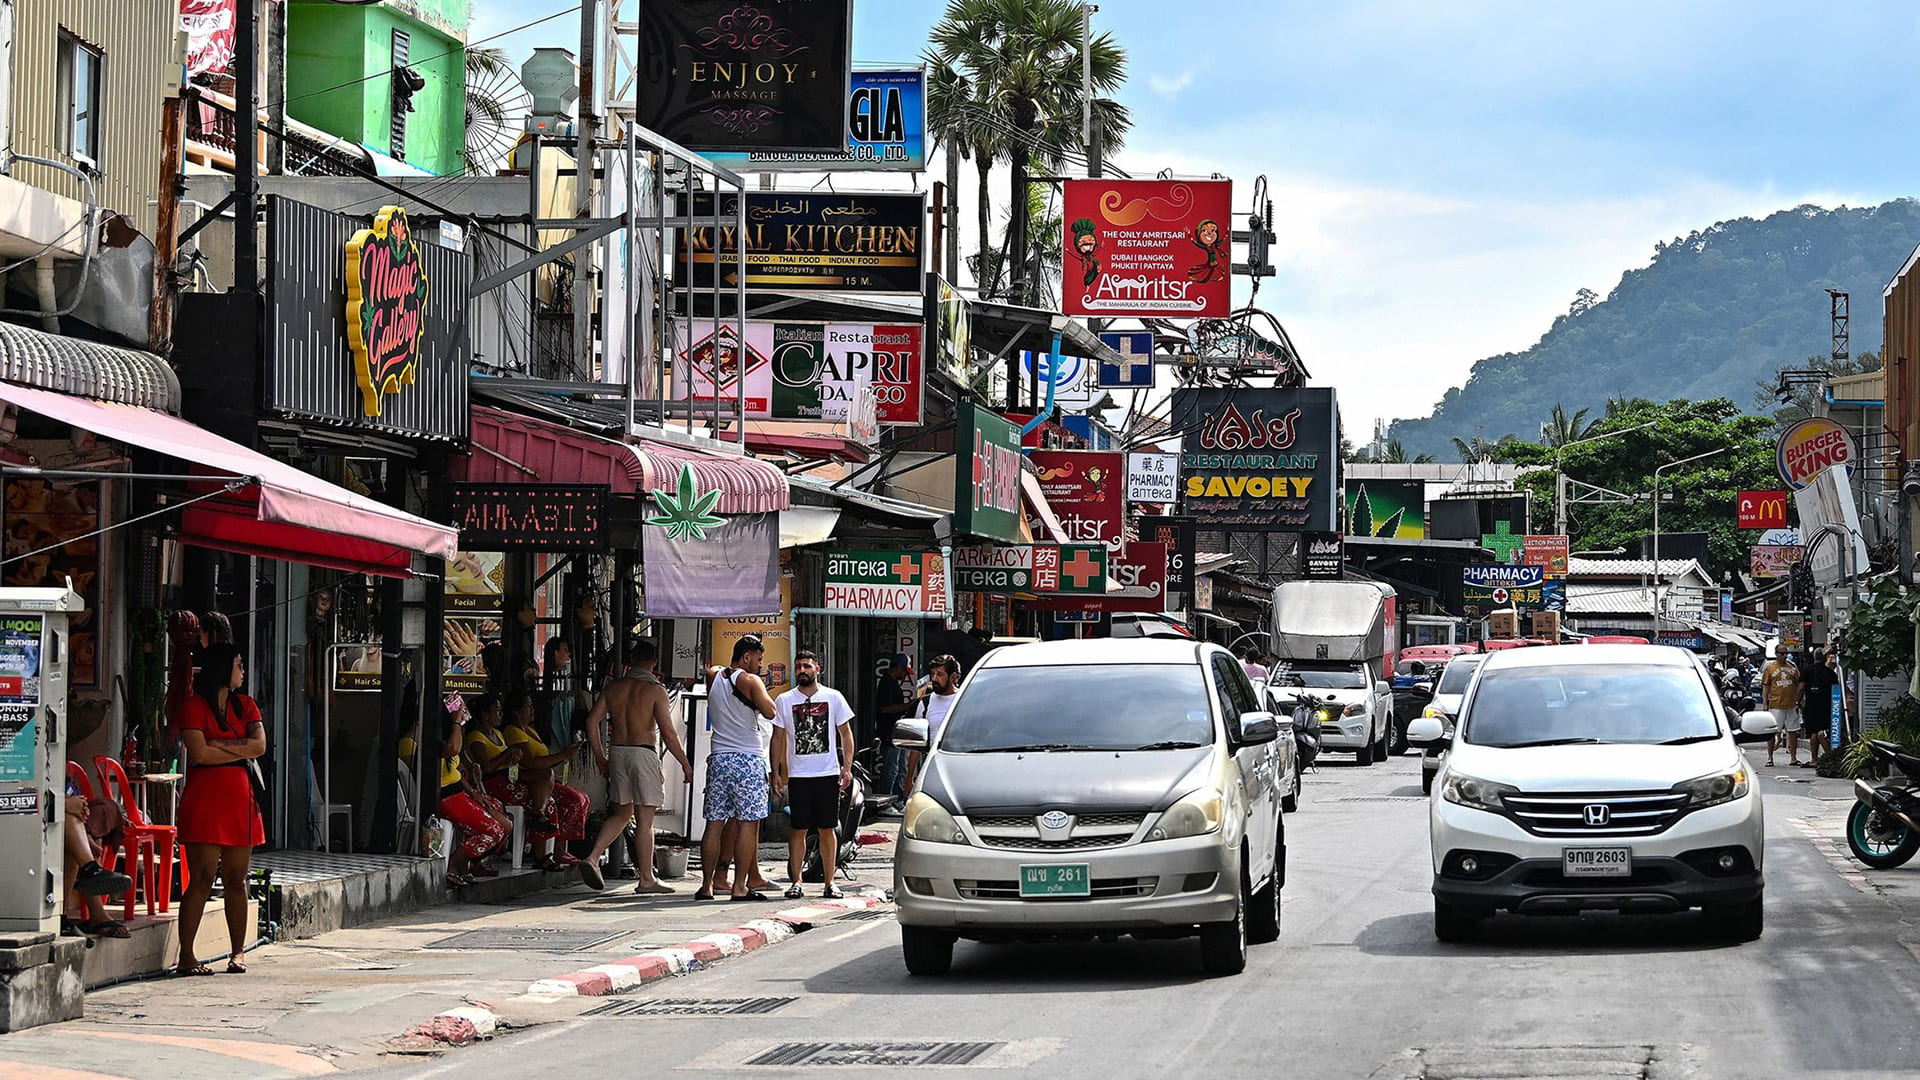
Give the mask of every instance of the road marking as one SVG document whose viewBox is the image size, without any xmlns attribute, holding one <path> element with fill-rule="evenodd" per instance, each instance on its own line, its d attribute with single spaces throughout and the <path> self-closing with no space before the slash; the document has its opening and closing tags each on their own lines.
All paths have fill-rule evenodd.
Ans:
<svg viewBox="0 0 1920 1080">
<path fill-rule="evenodd" d="M 101 1073 L 68 1069 L 55 1066 L 0 1060 L 0 1080 L 124 1080 L 120 1077 Z"/>
<path fill-rule="evenodd" d="M 829 943 L 838 942 L 854 936 L 874 929 L 887 923 L 877 921 L 864 921 L 841 933 L 825 940 Z"/>
<path fill-rule="evenodd" d="M 97 1031 L 75 1028 L 70 1033 L 79 1036 L 140 1042 L 206 1052 L 247 1061 L 260 1065 L 282 1069 L 300 1076 L 317 1076 L 337 1073 L 339 1069 L 330 1062 L 307 1053 L 305 1048 L 260 1042 L 179 1036 L 147 1033 Z"/>
<path fill-rule="evenodd" d="M 1407 1049 L 1372 1073 L 1372 1080 L 1428 1080 L 1432 1078 L 1522 1076 L 1535 1080 L 1603 1076 L 1652 1080 L 1685 1080 L 1698 1075 L 1698 1048 L 1690 1044 L 1661 1045 L 1643 1044 L 1611 1045 L 1575 1045 L 1503 1047 L 1470 1046 L 1445 1046 Z"/>
</svg>

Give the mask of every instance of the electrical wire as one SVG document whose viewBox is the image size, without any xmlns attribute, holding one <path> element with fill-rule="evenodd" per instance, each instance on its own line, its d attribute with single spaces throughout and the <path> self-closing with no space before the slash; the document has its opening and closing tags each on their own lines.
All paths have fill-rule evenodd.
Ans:
<svg viewBox="0 0 1920 1080">
<path fill-rule="evenodd" d="M 409 58 L 408 66 L 418 66 L 456 54 L 463 54 L 474 47 L 535 27 L 579 10 L 580 5 L 576 4 L 532 21 L 427 57 Z M 267 109 L 348 88 L 381 78 L 391 77 L 393 70 L 389 68 L 321 89 L 287 97 L 262 107 Z"/>
</svg>

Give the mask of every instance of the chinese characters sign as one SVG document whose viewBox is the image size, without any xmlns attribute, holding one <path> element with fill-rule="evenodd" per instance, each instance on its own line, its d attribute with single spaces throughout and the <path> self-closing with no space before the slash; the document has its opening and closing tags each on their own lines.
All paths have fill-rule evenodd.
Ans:
<svg viewBox="0 0 1920 1080">
<path fill-rule="evenodd" d="M 1166 317 L 1225 317 L 1231 308 L 1231 181 L 1123 180 L 1067 180 L 1064 199 L 1062 310 L 1069 315 Z"/>
<path fill-rule="evenodd" d="M 987 545 L 958 547 L 954 553 L 955 588 L 960 591 L 995 593 L 1023 592 L 1104 595 L 1107 583 L 1107 549 L 1099 544 L 1077 545 L 1034 544 L 1006 547 Z"/>
<path fill-rule="evenodd" d="M 947 596 L 944 561 L 939 553 L 897 550 L 832 551 L 827 557 L 824 587 L 824 606 L 833 611 L 880 616 L 913 617 L 939 617 L 946 614 Z"/>
</svg>

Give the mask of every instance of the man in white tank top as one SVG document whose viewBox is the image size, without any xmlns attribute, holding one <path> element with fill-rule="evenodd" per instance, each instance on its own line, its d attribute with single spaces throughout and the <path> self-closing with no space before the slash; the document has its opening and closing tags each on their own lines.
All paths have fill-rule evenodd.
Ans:
<svg viewBox="0 0 1920 1080">
<path fill-rule="evenodd" d="M 708 714 L 711 731 L 703 811 L 707 824 L 702 843 L 703 883 L 695 899 L 713 899 L 716 876 L 725 864 L 720 856 L 730 834 L 733 843 L 731 897 L 737 901 L 766 900 L 772 897 L 749 888 L 751 869 L 757 865 L 759 824 L 768 814 L 768 775 L 759 732 L 760 721 L 774 717 L 774 704 L 757 674 L 764 655 L 764 645 L 750 634 L 736 641 L 730 666 L 716 670 L 708 695 Z"/>
</svg>

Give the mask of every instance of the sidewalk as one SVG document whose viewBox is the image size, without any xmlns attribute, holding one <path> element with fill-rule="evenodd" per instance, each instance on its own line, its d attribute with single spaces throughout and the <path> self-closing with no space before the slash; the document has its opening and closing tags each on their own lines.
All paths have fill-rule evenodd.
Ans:
<svg viewBox="0 0 1920 1080">
<path fill-rule="evenodd" d="M 674 896 L 635 896 L 632 881 L 613 880 L 598 894 L 578 884 L 500 904 L 451 903 L 368 927 L 347 929 L 300 941 L 265 945 L 248 955 L 248 974 L 124 983 L 88 994 L 85 1018 L 0 1039 L 0 1080 L 9 1080 L 22 1067 L 57 1067 L 97 1076 L 137 1078 L 188 1075 L 216 1078 L 306 1076 L 373 1066 L 382 1054 L 446 1052 L 448 1039 L 489 1035 L 492 1023 L 514 1028 L 570 1017 L 593 1005 L 552 985 L 564 976 L 697 942 L 790 912 L 782 931 L 762 931 L 760 942 L 728 948 L 725 937 L 689 950 L 673 974 L 719 963 L 752 962 L 737 955 L 847 913 L 820 904 L 821 884 L 806 885 L 807 899 L 751 903 L 694 901 L 698 870 L 672 884 Z M 856 908 L 883 904 L 891 884 L 892 821 L 867 826 L 871 843 L 839 883 Z M 785 845 L 762 845 L 761 864 L 771 880 L 785 886 Z M 621 987 L 599 986 L 581 993 L 620 992 L 641 980 L 634 978 Z"/>
</svg>

